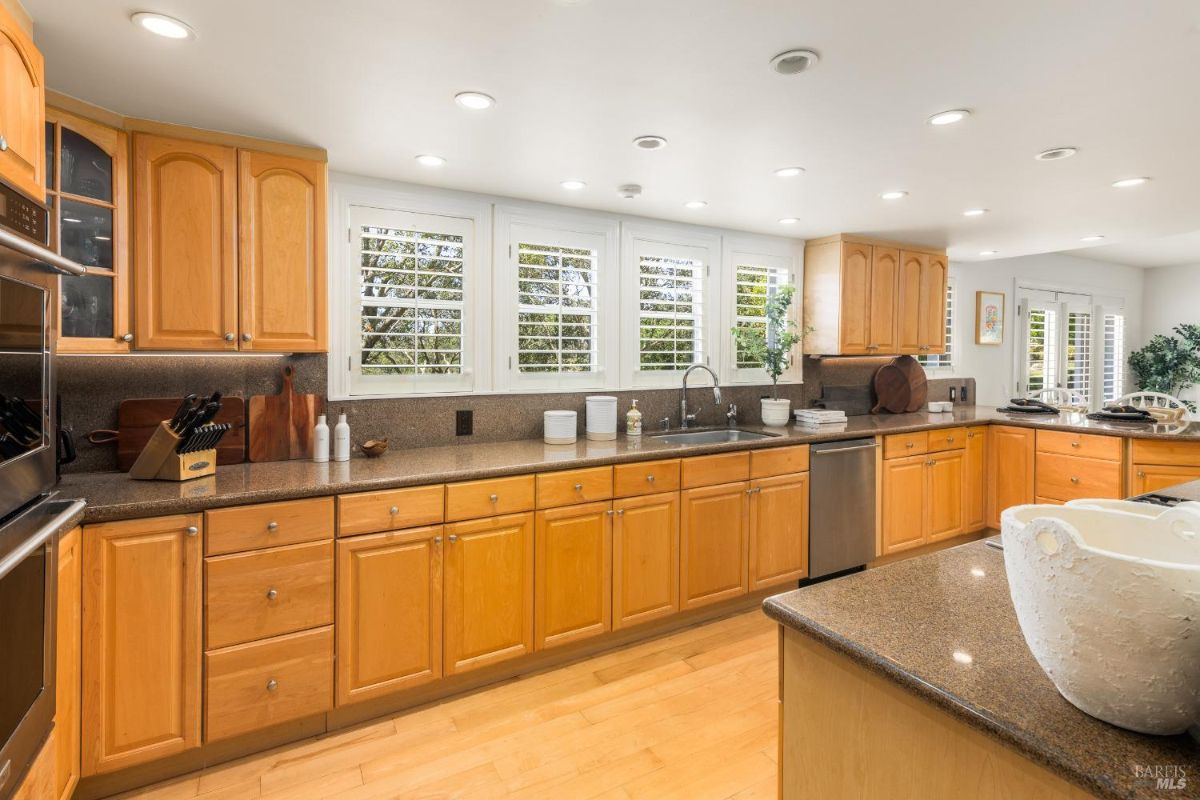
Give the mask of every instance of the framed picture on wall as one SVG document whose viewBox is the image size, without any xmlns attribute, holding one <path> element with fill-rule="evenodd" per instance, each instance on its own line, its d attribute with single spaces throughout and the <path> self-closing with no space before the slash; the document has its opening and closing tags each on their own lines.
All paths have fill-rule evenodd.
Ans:
<svg viewBox="0 0 1200 800">
<path fill-rule="evenodd" d="M 1001 292 L 976 291 L 976 329 L 975 342 L 979 345 L 1001 345 L 1003 340 L 1005 305 L 1005 294 Z"/>
</svg>

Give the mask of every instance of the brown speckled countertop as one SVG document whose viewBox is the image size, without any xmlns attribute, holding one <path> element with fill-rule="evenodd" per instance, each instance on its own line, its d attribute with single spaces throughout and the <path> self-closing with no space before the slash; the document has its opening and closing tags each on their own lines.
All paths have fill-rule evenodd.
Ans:
<svg viewBox="0 0 1200 800">
<path fill-rule="evenodd" d="M 823 426 L 818 430 L 791 425 L 785 429 L 738 426 L 775 435 L 760 441 L 698 445 L 662 444 L 651 432 L 635 440 L 621 435 L 611 443 L 581 440 L 574 445 L 546 445 L 537 440 L 447 446 L 391 451 L 376 460 L 357 455 L 348 462 L 319 464 L 303 461 L 243 464 L 220 467 L 215 475 L 182 483 L 133 480 L 123 473 L 86 473 L 65 475 L 58 489 L 63 497 L 77 497 L 87 500 L 86 523 L 199 511 L 209 508 L 515 474 L 653 459 L 918 431 L 968 424 L 997 423 L 1123 436 L 1200 439 L 1200 422 L 1173 426 L 1136 426 L 1125 423 L 1098 423 L 1078 414 L 1047 418 L 1004 414 L 988 407 L 960 406 L 953 413 L 851 416 L 844 425 Z"/>
<path fill-rule="evenodd" d="M 769 617 L 836 650 L 1001 741 L 1065 779 L 1105 798 L 1200 797 L 1200 746 L 1188 736 L 1156 737 L 1125 731 L 1084 714 L 1062 698 L 1033 657 L 1024 640 L 1011 601 L 1001 552 L 979 541 L 771 597 L 764 604 Z M 1157 790 L 1153 780 L 1135 777 L 1134 766 L 1181 765 L 1189 778 L 1186 790 Z"/>
</svg>

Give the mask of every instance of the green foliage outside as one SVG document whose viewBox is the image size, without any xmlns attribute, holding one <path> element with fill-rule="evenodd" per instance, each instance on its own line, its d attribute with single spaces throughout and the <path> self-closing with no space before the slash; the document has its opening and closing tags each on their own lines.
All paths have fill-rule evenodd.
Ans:
<svg viewBox="0 0 1200 800">
<path fill-rule="evenodd" d="M 772 379 L 772 399 L 778 399 L 777 381 L 791 362 L 793 348 L 802 341 L 805 332 L 797 332 L 797 324 L 787 315 L 795 292 L 795 286 L 785 285 L 770 293 L 765 283 L 762 287 L 763 297 L 761 305 L 763 321 L 747 322 L 734 326 L 731 330 L 738 347 L 738 367 L 761 366 Z M 743 301 L 739 297 L 739 306 Z"/>
</svg>

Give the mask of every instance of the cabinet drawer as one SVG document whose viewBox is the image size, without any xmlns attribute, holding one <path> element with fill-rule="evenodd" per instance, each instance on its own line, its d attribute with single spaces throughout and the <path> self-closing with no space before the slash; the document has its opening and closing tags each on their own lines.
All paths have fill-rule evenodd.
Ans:
<svg viewBox="0 0 1200 800">
<path fill-rule="evenodd" d="M 206 648 L 211 649 L 332 623 L 333 616 L 333 542 L 329 541 L 206 559 L 205 607 L 207 611 Z"/>
<path fill-rule="evenodd" d="M 927 452 L 929 436 L 927 432 L 905 434 L 895 434 L 884 437 L 884 458 L 889 459 L 923 454 Z"/>
<path fill-rule="evenodd" d="M 681 475 L 681 486 L 686 489 L 747 480 L 749 476 L 749 452 L 744 452 L 731 453 L 689 458 L 682 460 Z"/>
<path fill-rule="evenodd" d="M 1040 453 L 1053 453 L 1120 462 L 1122 440 L 1114 436 L 1088 435 L 1062 431 L 1038 431 L 1036 435 L 1036 450 Z"/>
<path fill-rule="evenodd" d="M 1121 497 L 1121 465 L 1117 462 L 1042 452 L 1036 454 L 1036 495 L 1062 501 L 1084 498 L 1103 498 L 1116 499 Z"/>
<path fill-rule="evenodd" d="M 940 452 L 965 448 L 967 439 L 967 432 L 965 427 L 957 427 L 928 431 L 927 436 L 927 453 Z"/>
<path fill-rule="evenodd" d="M 614 466 L 614 496 L 625 497 L 678 490 L 680 483 L 680 460 L 672 459 Z"/>
<path fill-rule="evenodd" d="M 1132 462 L 1139 464 L 1190 466 L 1200 467 L 1200 441 L 1180 441 L 1133 439 L 1131 443 L 1132 449 Z"/>
<path fill-rule="evenodd" d="M 512 477 L 448 484 L 446 488 L 446 521 L 458 521 L 496 515 L 529 511 L 534 508 L 535 482 L 533 474 Z"/>
<path fill-rule="evenodd" d="M 809 471 L 809 445 L 794 446 L 752 451 L 750 455 L 750 478 L 763 478 Z"/>
<path fill-rule="evenodd" d="M 536 479 L 537 508 L 549 508 L 610 499 L 613 494 L 613 476 L 612 467 L 604 467 L 537 474 Z"/>
<path fill-rule="evenodd" d="M 212 741 L 268 727 L 285 721 L 323 712 L 332 708 L 333 690 L 333 628 L 330 626 L 237 646 L 206 654 L 206 741 Z"/>
<path fill-rule="evenodd" d="M 216 555 L 332 538 L 334 527 L 334 498 L 326 497 L 213 510 L 205 512 L 206 536 L 206 555 Z"/>
<path fill-rule="evenodd" d="M 338 497 L 338 536 L 345 536 L 423 526 L 440 523 L 444 520 L 445 498 L 445 486 L 438 485 L 344 495 Z"/>
</svg>

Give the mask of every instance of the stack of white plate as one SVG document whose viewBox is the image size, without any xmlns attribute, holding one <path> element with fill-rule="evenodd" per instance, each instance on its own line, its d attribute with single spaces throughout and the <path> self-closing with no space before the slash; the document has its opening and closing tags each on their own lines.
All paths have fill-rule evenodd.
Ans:
<svg viewBox="0 0 1200 800">
<path fill-rule="evenodd" d="M 572 444 L 576 442 L 577 436 L 577 412 L 572 410 L 549 410 L 544 412 L 544 443 L 549 444 Z"/>
<path fill-rule="evenodd" d="M 585 398 L 586 412 L 586 435 L 589 440 L 598 441 L 607 441 L 616 439 L 617 423 L 617 398 L 613 396 L 589 396 Z"/>
<path fill-rule="evenodd" d="M 840 410 L 818 409 L 812 408 L 808 409 L 798 409 L 793 412 L 797 423 L 808 426 L 813 426 L 842 423 L 846 422 L 846 414 Z"/>
</svg>

